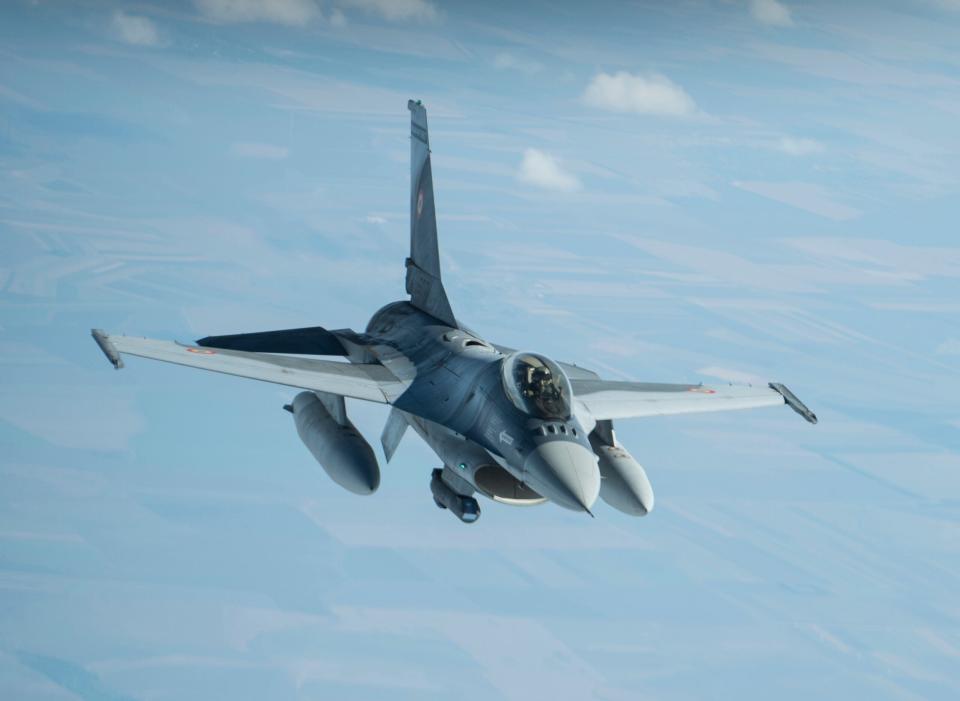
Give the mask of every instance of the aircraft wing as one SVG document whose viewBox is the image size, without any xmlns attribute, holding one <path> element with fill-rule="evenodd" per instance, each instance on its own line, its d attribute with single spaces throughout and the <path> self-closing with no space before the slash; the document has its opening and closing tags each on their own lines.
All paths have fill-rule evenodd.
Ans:
<svg viewBox="0 0 960 701">
<path fill-rule="evenodd" d="M 349 363 L 311 358 L 294 357 L 181 344 L 177 342 L 108 334 L 95 328 L 92 332 L 95 341 L 117 370 L 123 367 L 122 355 L 132 355 L 252 379 L 381 403 L 390 403 L 406 389 L 408 383 L 401 382 L 382 365 Z"/>
<path fill-rule="evenodd" d="M 600 420 L 754 408 L 787 404 L 811 423 L 817 423 L 817 418 L 788 388 L 776 382 L 765 386 L 720 385 L 716 386 L 677 384 L 628 382 L 585 379 L 571 379 L 575 399 L 583 405 L 595 419 Z"/>
</svg>

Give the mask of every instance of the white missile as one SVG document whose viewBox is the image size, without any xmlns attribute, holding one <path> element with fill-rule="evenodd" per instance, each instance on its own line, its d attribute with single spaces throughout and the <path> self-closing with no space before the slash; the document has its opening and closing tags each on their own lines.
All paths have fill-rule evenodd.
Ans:
<svg viewBox="0 0 960 701">
<path fill-rule="evenodd" d="M 298 434 L 313 456 L 333 481 L 353 493 L 367 495 L 376 491 L 380 482 L 379 466 L 372 448 L 346 416 L 342 397 L 331 395 L 320 397 L 314 392 L 301 392 L 287 408 L 293 415 Z"/>
<path fill-rule="evenodd" d="M 654 497 L 652 488 L 644 470 L 630 454 L 614 440 L 614 445 L 606 445 L 591 435 L 591 446 L 599 459 L 599 468 L 601 476 L 600 498 L 616 509 L 629 515 L 643 516 L 652 511 L 654 504 Z"/>
</svg>

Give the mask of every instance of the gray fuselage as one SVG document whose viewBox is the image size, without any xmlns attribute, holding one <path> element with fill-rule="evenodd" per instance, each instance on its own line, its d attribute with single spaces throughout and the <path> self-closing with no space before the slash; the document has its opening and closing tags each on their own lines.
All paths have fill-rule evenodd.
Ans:
<svg viewBox="0 0 960 701">
<path fill-rule="evenodd" d="M 589 427 L 584 427 L 573 414 L 544 419 L 518 408 L 505 392 L 502 365 L 508 356 L 470 331 L 445 325 L 403 300 L 387 305 L 374 314 L 367 327 L 362 347 L 391 369 L 412 379 L 410 386 L 394 403 L 447 466 L 475 487 L 475 461 L 481 458 L 491 459 L 523 485 L 557 504 L 576 510 L 588 510 L 596 498 L 600 482 L 597 460 L 588 440 Z"/>
</svg>

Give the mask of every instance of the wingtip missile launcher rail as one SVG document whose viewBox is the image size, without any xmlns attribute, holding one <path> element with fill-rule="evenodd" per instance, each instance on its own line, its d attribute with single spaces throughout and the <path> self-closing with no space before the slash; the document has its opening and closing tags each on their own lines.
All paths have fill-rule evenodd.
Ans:
<svg viewBox="0 0 960 701">
<path fill-rule="evenodd" d="M 816 414 L 812 411 L 791 391 L 782 383 L 771 382 L 767 385 L 782 396 L 787 405 L 811 424 L 818 424 L 818 419 Z"/>
<path fill-rule="evenodd" d="M 92 329 L 91 334 L 95 341 L 114 368 L 118 370 L 124 367 L 123 361 L 118 351 L 106 333 L 101 329 Z"/>
</svg>

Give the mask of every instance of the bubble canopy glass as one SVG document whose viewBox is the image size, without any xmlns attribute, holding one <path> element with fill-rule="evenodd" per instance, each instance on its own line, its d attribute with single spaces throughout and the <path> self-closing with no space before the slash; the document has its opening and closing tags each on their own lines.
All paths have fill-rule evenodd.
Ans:
<svg viewBox="0 0 960 701">
<path fill-rule="evenodd" d="M 526 414 L 542 419 L 563 420 L 570 417 L 572 390 L 568 379 L 560 367 L 554 362 L 540 355 L 527 352 L 516 352 L 502 360 L 501 375 L 505 392 L 515 406 Z"/>
</svg>

